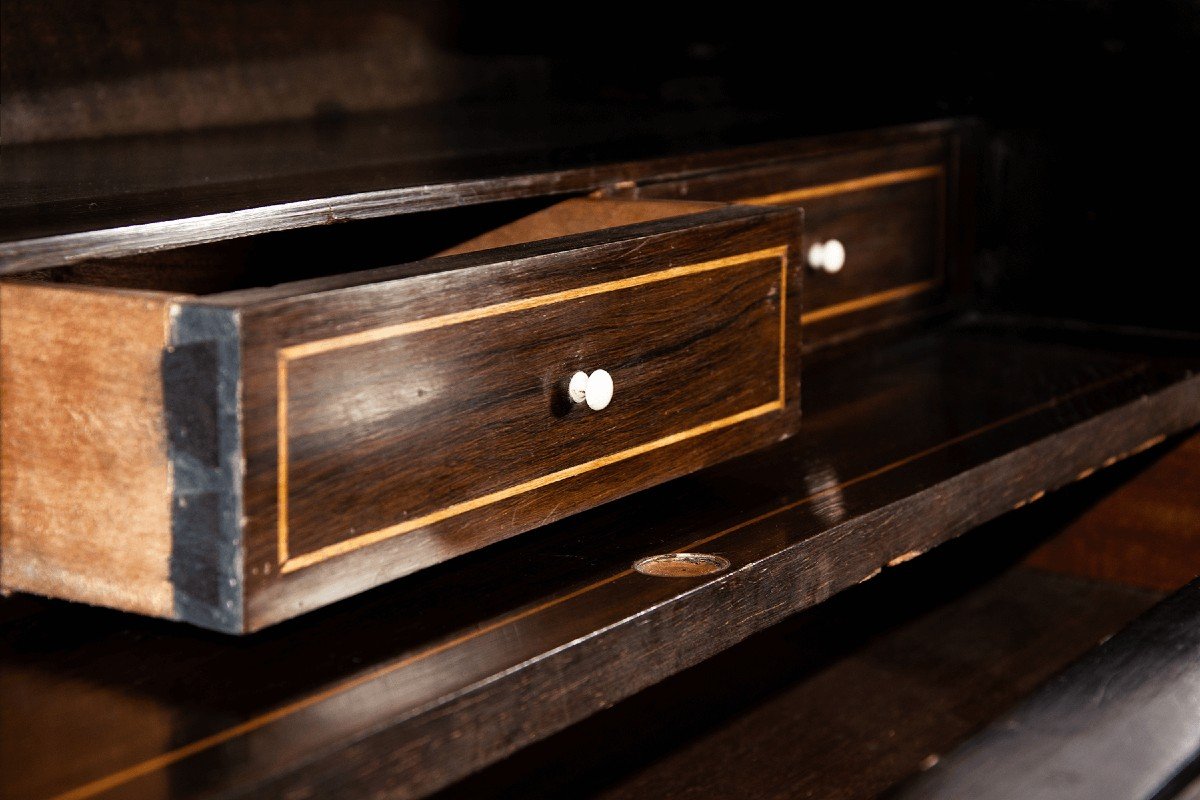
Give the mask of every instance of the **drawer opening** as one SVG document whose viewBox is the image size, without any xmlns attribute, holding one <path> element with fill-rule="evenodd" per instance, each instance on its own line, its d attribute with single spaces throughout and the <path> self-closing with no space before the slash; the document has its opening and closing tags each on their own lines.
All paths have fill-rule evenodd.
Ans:
<svg viewBox="0 0 1200 800">
<path fill-rule="evenodd" d="M 726 204 L 690 201 L 625 199 L 546 199 L 540 198 L 364 220 L 259 235 L 120 258 L 88 261 L 11 276 L 6 280 L 160 292 L 201 296 L 264 287 L 421 261 L 436 256 L 457 254 L 560 237 L 699 212 Z"/>
</svg>

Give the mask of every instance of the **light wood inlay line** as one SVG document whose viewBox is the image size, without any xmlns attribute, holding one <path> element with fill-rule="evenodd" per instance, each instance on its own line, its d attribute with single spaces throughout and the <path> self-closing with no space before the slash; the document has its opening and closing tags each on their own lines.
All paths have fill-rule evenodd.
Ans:
<svg viewBox="0 0 1200 800">
<path fill-rule="evenodd" d="M 286 359 L 281 352 L 278 357 L 277 372 L 277 499 L 277 538 L 278 558 L 281 565 L 286 563 L 289 557 L 288 524 L 288 473 L 289 453 L 288 398 L 288 376 Z"/>
<path fill-rule="evenodd" d="M 291 558 L 280 566 L 283 572 L 291 572 L 432 524 L 623 461 L 767 414 L 785 408 L 781 399 L 729 416 L 539 477 L 535 479 L 449 506 L 421 517 L 338 542 L 308 553 Z"/>
<path fill-rule="evenodd" d="M 819 321 L 824 319 L 890 302 L 928 291 L 937 287 L 942 282 L 938 280 L 929 280 L 904 285 L 888 290 L 847 301 L 802 314 L 801 319 L 802 323 L 810 323 Z"/>
<path fill-rule="evenodd" d="M 786 404 L 786 334 L 787 246 L 784 245 L 608 282 L 427 318 L 287 347 L 278 350 L 277 373 L 277 551 L 281 572 L 289 573 L 417 529 L 556 483 L 784 408 Z M 711 271 L 753 263 L 774 258 L 781 261 L 778 400 L 664 437 L 435 511 L 420 517 L 360 535 L 296 556 L 290 554 L 288 506 L 288 367 L 291 362 L 322 353 L 482 319 Z"/>
<path fill-rule="evenodd" d="M 941 164 L 887 172 L 851 179 L 746 198 L 736 201 L 743 204 L 762 205 L 785 204 L 895 184 L 915 181 L 943 176 L 944 168 Z"/>
<path fill-rule="evenodd" d="M 780 246 L 737 255 L 576 288 L 462 311 L 294 345 L 280 349 L 279 354 L 290 361 L 316 354 L 505 314 L 532 309 L 568 301 L 772 258 L 786 259 L 787 246 Z"/>
<path fill-rule="evenodd" d="M 195 741 L 54 796 L 51 800 L 84 800 L 181 761 L 191 756 L 253 732 L 337 696 L 458 646 L 472 639 L 488 634 L 625 578 L 640 575 L 634 569 L 626 569 L 543 603 L 524 609 L 394 662 Z M 911 455 L 869 471 L 696 541 L 678 549 L 682 551 L 693 549 L 805 505 L 854 485 L 875 478 L 987 432 L 1056 406 L 1073 398 L 1144 371 L 1144 366 L 1138 366 L 1086 385 L 1066 394 L 1032 406 Z"/>
<path fill-rule="evenodd" d="M 780 299 L 779 359 L 779 382 L 778 393 L 780 405 L 785 404 L 786 394 L 787 320 L 787 281 L 788 261 L 785 247 L 781 256 Z"/>
</svg>

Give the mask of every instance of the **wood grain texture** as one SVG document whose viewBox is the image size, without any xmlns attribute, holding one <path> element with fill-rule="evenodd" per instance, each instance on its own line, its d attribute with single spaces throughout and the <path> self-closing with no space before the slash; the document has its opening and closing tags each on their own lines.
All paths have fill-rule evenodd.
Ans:
<svg viewBox="0 0 1200 800">
<path fill-rule="evenodd" d="M 654 280 L 587 296 L 545 297 L 545 305 L 463 321 L 434 317 L 417 330 L 395 330 L 385 339 L 361 342 L 326 341 L 339 347 L 311 353 L 310 343 L 281 351 L 280 376 L 281 457 L 281 497 L 292 520 L 280 551 L 285 572 L 374 541 L 435 524 L 440 520 L 599 469 L 645 451 L 787 408 L 785 363 L 786 321 L 779 299 L 785 291 L 787 244 L 739 257 L 691 265 L 705 270 L 674 276 L 647 273 Z M 564 386 L 576 369 L 606 368 L 617 385 L 615 402 L 601 413 L 571 402 Z"/>
<path fill-rule="evenodd" d="M 503 200 L 582 193 L 630 181 L 673 178 L 748 164 L 906 142 L 954 129 L 956 122 L 942 121 L 860 132 L 813 136 L 810 117 L 733 108 L 666 109 L 613 106 L 558 107 L 544 104 L 532 107 L 437 108 L 379 118 L 352 118 L 333 128 L 312 123 L 88 142 L 6 147 L 0 171 L 0 275 L 285 230 Z"/>
<path fill-rule="evenodd" d="M 435 795 L 436 800 L 573 797 L 594 799 L 731 797 L 748 798 L 809 797 L 827 800 L 870 800 L 955 747 L 1159 599 L 1157 593 L 1082 579 L 1054 576 L 1019 566 L 1019 557 L 1032 543 L 1055 535 L 1055 518 L 1041 513 L 1044 505 L 996 521 L 903 566 L 784 621 L 738 645 Z"/>
<path fill-rule="evenodd" d="M 1012 712 L 1005 714 L 894 795 L 899 798 L 1017 798 L 1066 800 L 1104 798 L 1169 798 L 1191 781 L 1200 755 L 1200 584 L 1185 587 L 1048 683 Z"/>
<path fill-rule="evenodd" d="M 57 583 L 11 580 L 8 586 L 165 615 L 235 634 L 260 628 L 517 533 L 776 441 L 796 431 L 799 412 L 799 211 L 616 200 L 579 200 L 500 234 L 521 243 L 394 267 L 199 297 L 157 298 L 162 326 L 154 343 L 133 339 L 141 360 L 132 366 L 113 354 L 111 384 L 136 367 L 129 390 L 142 403 L 106 434 L 118 442 L 137 435 L 130 452 L 153 451 L 170 485 L 144 488 L 166 493 L 169 521 L 155 530 L 174 605 L 135 604 L 122 593 L 56 591 Z M 89 305 L 62 306 L 62 298 L 117 298 L 100 324 L 112 327 L 121 310 L 122 291 L 22 282 L 22 307 L 53 298 L 39 320 L 54 335 L 64 335 Z M 104 482 L 110 467 L 35 448 L 41 470 L 60 479 L 54 486 L 25 486 L 12 515 L 31 499 L 68 508 L 70 487 Z M 603 414 L 572 406 L 565 392 L 573 372 L 601 368 L 616 374 L 618 402 Z M 14 317 L 13 337 L 31 347 L 10 351 L 8 362 L 44 373 L 32 324 Z M 110 424 L 113 408 L 93 417 L 81 395 L 61 392 L 54 411 Z M 28 556 L 34 536 L 28 534 L 6 549 L 9 573 L 42 568 Z M 97 362 L 122 328 L 116 327 L 87 351 Z M 4 386 L 31 404 L 37 396 L 15 379 Z M 87 583 L 87 548 L 71 573 Z M 318 573 L 289 580 L 282 575 L 315 567 Z M 90 549 L 109 541 L 88 528 Z M 150 526 L 134 527 L 130 536 L 145 537 Z M 59 522 L 30 513 L 43 526 Z"/>
<path fill-rule="evenodd" d="M 42 593 L 160 616 L 172 615 L 173 597 L 170 581 L 172 478 L 168 460 L 159 362 L 169 334 L 169 296 L 0 283 L 0 449 L 0 490 L 3 496 L 0 536 L 0 584 L 7 589 Z"/>
<path fill-rule="evenodd" d="M 804 314 L 806 349 L 834 342 L 863 331 L 896 323 L 947 304 L 952 272 L 961 270 L 961 263 L 948 264 L 951 245 L 948 227 L 958 228 L 962 211 L 958 198 L 959 154 L 956 137 L 931 135 L 924 140 L 767 166 L 755 166 L 673 181 L 652 181 L 615 192 L 620 196 L 706 200 L 801 207 L 805 210 L 807 244 L 837 239 L 847 248 L 846 265 L 836 274 L 808 270 Z"/>
<path fill-rule="evenodd" d="M 806 370 L 803 431 L 784 443 L 550 525 L 237 641 L 141 618 L 19 596 L 0 601 L 0 664 L 58 681 L 62 715 L 79 708 L 75 723 L 109 746 L 83 760 L 60 751 L 25 766 L 21 784 L 33 798 L 151 797 L 168 775 L 171 797 L 264 796 L 299 791 L 322 797 L 427 794 L 726 648 L 788 616 L 1076 478 L 1081 473 L 1199 421 L 1200 385 L 1188 363 L 1154 358 L 1152 348 L 1124 355 L 1109 336 L 1103 349 L 1056 345 L 1010 323 L 1002 328 L 967 325 L 813 356 Z M 122 714 L 85 709 L 83 693 L 96 684 L 119 687 L 175 719 L 170 748 L 155 748 L 121 723 Z M 731 569 L 705 578 L 669 579 L 640 575 L 630 567 L 639 558 L 670 552 L 710 552 L 730 559 Z M 1 696 L 0 706 L 28 709 L 14 723 L 30 737 L 47 737 L 52 720 Z M 5 791 L 15 778 L 0 773 Z"/>
<path fill-rule="evenodd" d="M 174 710 L 123 686 L 96 681 L 64 679 L 62 675 L 9 663 L 0 672 L 0 692 L 5 697 L 4 713 L 0 714 L 0 769 L 7 781 L 0 794 L 6 800 L 23 800 L 39 795 L 37 770 L 30 767 L 55 753 L 73 752 L 71 771 L 105 769 L 110 755 L 107 747 L 98 746 L 94 726 L 82 721 L 107 716 L 110 729 L 126 732 L 130 743 L 148 755 L 169 748 L 177 735 L 179 716 Z M 147 784 L 151 794 L 161 797 L 170 796 L 170 776 L 164 771 Z M 32 731 L 21 722 L 45 713 L 45 724 Z"/>
<path fill-rule="evenodd" d="M 865 189 L 845 191 L 803 201 L 806 219 L 811 227 L 810 241 L 815 243 L 833 239 L 841 240 L 847 251 L 846 265 L 837 274 L 810 272 L 804 322 L 813 324 L 858 310 L 895 301 L 912 294 L 927 294 L 945 287 L 945 266 L 941 258 L 945 196 L 945 174 L 939 169 L 933 172 L 921 172 L 920 177 Z"/>
<path fill-rule="evenodd" d="M 244 333 L 248 626 L 250 630 L 687 472 L 777 441 L 796 431 L 799 405 L 799 334 L 800 272 L 795 258 L 801 218 L 793 211 L 722 207 L 684 216 L 456 256 L 404 268 L 204 298 L 211 306 L 239 305 Z M 575 406 L 566 398 L 566 383 L 576 370 L 608 369 L 617 383 L 615 402 L 601 413 Z M 620 201 L 578 201 L 585 206 L 637 208 Z"/>
<path fill-rule="evenodd" d="M 1135 475 L 1109 489 L 1109 493 L 1068 523 L 1063 534 L 1030 555 L 1029 564 L 1040 568 L 1163 591 L 1174 591 L 1200 575 L 1200 436 L 1193 436 L 1176 445 Z"/>
<path fill-rule="evenodd" d="M 605 194 L 643 198 L 730 202 L 736 200 L 803 205 L 803 201 L 919 179 L 926 168 L 945 163 L 951 155 L 949 137 L 961 127 L 961 123 L 940 130 L 927 128 L 922 134 L 875 143 L 863 140 L 857 147 L 797 153 L 791 158 L 783 156 L 764 163 L 743 163 L 679 178 L 672 176 L 650 177 L 635 184 L 612 188 Z"/>
<path fill-rule="evenodd" d="M 595 231 L 600 229 L 628 225 L 714 209 L 723 204 L 697 201 L 596 198 L 578 198 L 557 203 L 544 210 L 525 216 L 514 222 L 494 228 L 478 236 L 441 251 L 438 255 L 450 255 L 531 242 L 542 239 Z"/>
</svg>

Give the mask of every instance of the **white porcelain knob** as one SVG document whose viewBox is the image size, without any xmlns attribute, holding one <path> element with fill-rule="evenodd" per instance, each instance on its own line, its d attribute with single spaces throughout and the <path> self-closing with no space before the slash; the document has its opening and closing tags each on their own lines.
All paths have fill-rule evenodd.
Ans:
<svg viewBox="0 0 1200 800">
<path fill-rule="evenodd" d="M 569 382 L 568 393 L 573 402 L 578 403 L 585 402 L 592 411 L 601 411 L 608 406 L 613 396 L 614 388 L 612 377 L 608 372 L 602 369 L 594 370 L 590 375 L 580 370 L 574 374 Z"/>
<path fill-rule="evenodd" d="M 839 272 L 845 264 L 846 252 L 842 243 L 836 239 L 830 239 L 824 242 L 813 243 L 810 247 L 807 254 L 808 265 L 813 269 L 833 274 Z"/>
</svg>

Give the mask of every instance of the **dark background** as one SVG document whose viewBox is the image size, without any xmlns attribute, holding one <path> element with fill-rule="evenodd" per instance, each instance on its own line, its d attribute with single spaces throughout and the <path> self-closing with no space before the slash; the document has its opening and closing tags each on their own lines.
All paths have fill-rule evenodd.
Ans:
<svg viewBox="0 0 1200 800">
<path fill-rule="evenodd" d="M 1160 327 L 1200 328 L 1195 292 L 1198 154 L 1196 115 L 1200 106 L 1200 3 L 1164 0 L 1073 2 L 718 4 L 707 9 L 646 3 L 558 4 L 280 0 L 179 2 L 15 2 L 5 0 L 0 39 L 0 139 L 5 147 L 38 141 L 156 133 L 374 113 L 433 104 L 609 102 L 628 105 L 769 107 L 794 111 L 813 132 L 951 115 L 975 116 L 983 122 L 977 275 L 981 304 L 990 309 Z"/>
</svg>

